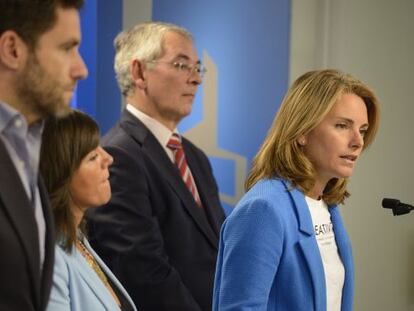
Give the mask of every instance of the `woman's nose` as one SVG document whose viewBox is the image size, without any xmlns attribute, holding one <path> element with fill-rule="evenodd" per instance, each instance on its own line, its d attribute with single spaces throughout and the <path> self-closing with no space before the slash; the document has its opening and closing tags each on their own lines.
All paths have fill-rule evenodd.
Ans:
<svg viewBox="0 0 414 311">
<path fill-rule="evenodd" d="M 351 143 L 352 147 L 356 149 L 361 148 L 364 146 L 364 138 L 363 133 L 362 135 L 359 129 L 355 131 L 354 130 L 354 135 L 353 135 Z"/>
<path fill-rule="evenodd" d="M 108 166 L 108 167 L 112 165 L 113 161 L 113 157 L 101 147 L 100 146 L 100 150 L 102 154 L 103 162 L 104 164 Z"/>
</svg>

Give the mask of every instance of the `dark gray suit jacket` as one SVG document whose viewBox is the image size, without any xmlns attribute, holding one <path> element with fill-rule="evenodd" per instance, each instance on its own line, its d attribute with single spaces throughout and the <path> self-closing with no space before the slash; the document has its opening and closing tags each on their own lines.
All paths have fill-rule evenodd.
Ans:
<svg viewBox="0 0 414 311">
<path fill-rule="evenodd" d="M 188 164 L 193 174 L 204 208 L 198 207 L 183 181 L 175 165 L 171 162 L 163 148 L 152 134 L 140 121 L 127 111 L 124 111 L 120 121 L 103 139 L 103 146 L 114 158 L 114 162 L 110 169 L 111 176 L 112 198 L 106 206 L 88 211 L 89 239 L 94 248 L 112 270 L 130 294 L 139 310 L 170 311 L 175 310 L 184 311 L 211 310 L 213 283 L 220 227 L 225 217 L 219 201 L 218 190 L 208 159 L 203 152 L 187 140 L 183 138 L 183 144 Z"/>
<path fill-rule="evenodd" d="M 52 280 L 54 256 L 54 226 L 46 190 L 39 177 L 39 187 L 45 220 L 46 228 L 45 255 L 43 270 L 40 269 L 40 258 L 37 226 L 33 210 L 17 171 L 2 140 L 0 140 L 0 265 L 1 269 L 0 278 L 0 310 L 23 310 L 27 311 L 44 310 L 48 301 Z"/>
</svg>

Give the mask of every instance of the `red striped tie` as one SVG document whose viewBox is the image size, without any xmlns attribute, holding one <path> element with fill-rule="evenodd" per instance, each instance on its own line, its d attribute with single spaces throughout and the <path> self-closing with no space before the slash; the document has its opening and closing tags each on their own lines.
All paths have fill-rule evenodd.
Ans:
<svg viewBox="0 0 414 311">
<path fill-rule="evenodd" d="M 179 134 L 173 133 L 166 146 L 174 152 L 175 162 L 180 172 L 181 177 L 192 195 L 197 204 L 202 207 L 201 201 L 198 192 L 192 175 L 187 164 L 185 155 L 184 151 L 182 147 L 181 138 Z"/>
</svg>

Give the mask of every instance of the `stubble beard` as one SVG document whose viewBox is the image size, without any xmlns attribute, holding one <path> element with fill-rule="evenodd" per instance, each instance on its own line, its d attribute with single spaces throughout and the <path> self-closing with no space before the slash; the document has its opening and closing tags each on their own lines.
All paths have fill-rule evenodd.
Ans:
<svg viewBox="0 0 414 311">
<path fill-rule="evenodd" d="M 30 110 L 41 118 L 45 118 L 51 116 L 62 117 L 66 115 L 70 112 L 69 102 L 64 97 L 64 91 L 57 81 L 48 75 L 39 63 L 35 55 L 31 55 L 28 60 L 25 68 L 20 79 L 18 81 L 16 87 L 18 96 L 20 97 L 22 103 L 30 107 Z"/>
</svg>

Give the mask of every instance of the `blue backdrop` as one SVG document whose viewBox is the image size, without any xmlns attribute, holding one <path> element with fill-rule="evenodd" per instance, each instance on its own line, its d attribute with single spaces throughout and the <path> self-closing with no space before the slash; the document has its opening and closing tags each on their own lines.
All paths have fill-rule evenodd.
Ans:
<svg viewBox="0 0 414 311">
<path fill-rule="evenodd" d="M 117 85 L 113 68 L 114 53 L 113 42 L 115 37 L 122 29 L 122 1 L 104 0 L 87 0 L 81 12 L 82 42 L 80 48 L 80 52 L 84 59 L 89 71 L 89 75 L 87 79 L 79 82 L 78 86 L 77 93 L 72 102 L 72 106 L 77 108 L 91 115 L 98 121 L 102 133 L 104 133 L 115 124 L 120 115 L 120 110 L 121 96 Z"/>
<path fill-rule="evenodd" d="M 175 1 L 153 0 L 153 20 L 171 22 L 187 28 L 194 36 L 197 49 L 202 60 L 211 63 L 207 76 L 214 96 L 206 97 L 204 86 L 200 87 L 194 104 L 193 113 L 180 124 L 179 130 L 187 135 L 209 155 L 215 175 L 218 181 L 223 203 L 228 213 L 241 196 L 243 183 L 252 159 L 257 151 L 264 138 L 283 97 L 288 85 L 290 22 L 290 0 L 255 1 L 245 0 L 185 0 Z M 122 1 L 102 0 L 88 0 L 81 14 L 83 41 L 80 49 L 90 72 L 88 79 L 79 83 L 73 105 L 95 117 L 104 133 L 115 124 L 120 115 L 121 96 L 115 80 L 113 68 L 114 50 L 112 44 L 114 38 L 122 27 Z M 214 109 L 214 114 L 207 116 L 210 109 Z"/>
<path fill-rule="evenodd" d="M 263 140 L 283 97 L 288 85 L 290 22 L 290 0 L 257 1 L 243 0 L 209 0 L 187 0 L 175 1 L 153 0 L 153 20 L 171 22 L 187 28 L 194 36 L 200 59 L 206 52 L 217 67 L 216 89 L 217 93 L 217 147 L 246 158 L 248 167 Z M 236 162 L 213 155 L 211 160 L 221 193 L 230 196 L 236 195 Z M 190 130 L 203 120 L 203 93 L 200 87 L 192 114 L 181 123 L 179 129 L 183 132 Z M 227 210 L 234 204 L 223 202 Z M 204 103 L 207 110 L 210 103 Z M 196 144 L 202 143 L 200 139 Z"/>
</svg>

